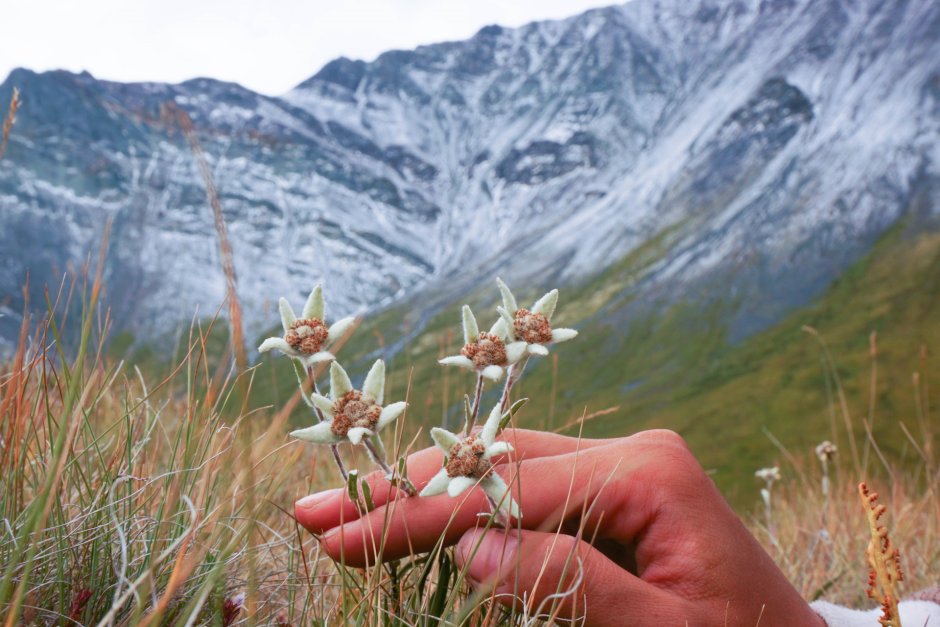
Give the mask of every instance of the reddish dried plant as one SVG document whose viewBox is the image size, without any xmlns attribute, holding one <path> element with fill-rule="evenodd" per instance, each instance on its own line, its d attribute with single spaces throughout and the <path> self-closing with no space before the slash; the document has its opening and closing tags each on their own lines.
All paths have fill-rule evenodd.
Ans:
<svg viewBox="0 0 940 627">
<path fill-rule="evenodd" d="M 866 482 L 861 482 L 858 488 L 860 497 L 865 510 L 871 534 L 871 538 L 866 549 L 866 555 L 870 568 L 867 595 L 881 605 L 882 613 L 879 623 L 885 627 L 901 627 L 898 611 L 898 599 L 897 584 L 903 580 L 899 551 L 891 542 L 886 526 L 879 522 L 886 509 L 884 505 L 876 503 L 879 493 L 869 491 Z"/>
<path fill-rule="evenodd" d="M 240 593 L 232 597 L 227 597 L 223 600 L 221 621 L 223 626 L 227 627 L 233 624 L 238 618 L 244 606 L 245 598 L 245 593 Z"/>
<path fill-rule="evenodd" d="M 19 91 L 14 86 L 9 106 L 8 111 L 3 120 L 2 127 L 2 134 L 0 134 L 0 159 L 5 153 L 11 131 L 15 122 L 16 115 L 20 102 Z"/>
<path fill-rule="evenodd" d="M 86 587 L 77 591 L 72 598 L 70 603 L 68 617 L 72 621 L 79 623 L 87 603 L 92 595 L 92 591 Z"/>
</svg>

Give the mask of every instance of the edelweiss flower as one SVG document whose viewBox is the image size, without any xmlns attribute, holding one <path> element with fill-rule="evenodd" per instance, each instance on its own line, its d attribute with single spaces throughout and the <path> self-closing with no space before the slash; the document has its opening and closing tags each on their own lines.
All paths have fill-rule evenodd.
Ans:
<svg viewBox="0 0 940 627">
<path fill-rule="evenodd" d="M 770 484 L 781 479 L 781 475 L 778 467 L 763 468 L 755 472 L 755 476 L 769 484 Z"/>
<path fill-rule="evenodd" d="M 286 298 L 279 298 L 279 308 L 285 336 L 268 338 L 259 346 L 259 352 L 266 352 L 275 349 L 289 356 L 303 361 L 309 365 L 335 359 L 333 354 L 322 349 L 325 344 L 341 338 L 354 322 L 354 317 L 344 318 L 327 327 L 324 321 L 324 305 L 321 285 L 317 285 L 310 294 L 302 312 L 302 317 L 298 319 Z"/>
<path fill-rule="evenodd" d="M 407 404 L 401 401 L 383 407 L 385 380 L 385 368 L 383 360 L 377 360 L 367 375 L 361 391 L 354 389 L 346 371 L 335 360 L 330 366 L 330 398 L 314 393 L 311 400 L 323 412 L 325 421 L 311 427 L 290 432 L 292 437 L 316 443 L 335 444 L 345 441 L 360 445 L 364 438 L 371 438 L 401 415 Z M 370 441 L 383 451 L 381 439 L 376 437 Z"/>
<path fill-rule="evenodd" d="M 514 449 L 508 442 L 496 442 L 497 429 L 502 415 L 498 404 L 491 412 L 479 434 L 462 438 L 442 428 L 433 428 L 430 433 L 437 446 L 446 452 L 446 462 L 444 467 L 433 477 L 422 491 L 419 496 L 432 496 L 446 492 L 452 497 L 456 497 L 474 485 L 479 485 L 502 512 L 516 518 L 521 518 L 521 511 L 509 493 L 509 488 L 500 475 L 493 469 L 491 458 L 495 455 L 507 453 Z"/>
<path fill-rule="evenodd" d="M 462 324 L 465 343 L 459 355 L 446 357 L 438 361 L 444 365 L 455 365 L 475 372 L 495 382 L 502 377 L 505 367 L 518 361 L 525 355 L 526 343 L 521 341 L 506 344 L 508 329 L 501 317 L 488 332 L 480 333 L 476 320 L 469 306 L 464 305 L 462 311 Z"/>
<path fill-rule="evenodd" d="M 574 338 L 579 333 L 575 330 L 564 328 L 552 329 L 550 322 L 558 300 L 558 289 L 552 290 L 539 299 L 530 310 L 519 308 L 513 295 L 508 287 L 501 279 L 496 279 L 502 296 L 503 305 L 497 308 L 509 330 L 511 338 L 526 343 L 526 353 L 533 355 L 548 355 L 548 350 L 544 344 L 564 342 Z"/>
<path fill-rule="evenodd" d="M 815 449 L 816 454 L 819 459 L 824 462 L 831 461 L 835 456 L 837 452 L 837 446 L 830 441 L 826 440 L 818 445 Z"/>
</svg>

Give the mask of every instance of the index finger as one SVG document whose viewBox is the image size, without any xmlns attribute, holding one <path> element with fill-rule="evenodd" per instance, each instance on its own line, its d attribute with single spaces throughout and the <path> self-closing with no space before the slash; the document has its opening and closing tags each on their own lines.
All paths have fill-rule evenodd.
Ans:
<svg viewBox="0 0 940 627">
<path fill-rule="evenodd" d="M 298 500 L 295 504 L 295 515 L 298 522 L 309 531 L 318 534 L 342 524 L 356 520 L 361 516 L 358 506 L 348 497 L 346 488 L 342 487 L 317 493 Z M 510 442 L 514 447 L 513 459 L 532 459 L 566 454 L 579 449 L 584 450 L 610 443 L 614 440 L 586 440 L 550 433 L 521 429 L 505 429 L 501 435 L 501 439 Z M 407 460 L 408 476 L 420 491 L 426 484 L 442 467 L 443 451 L 436 447 L 431 447 L 410 455 Z M 368 484 L 374 505 L 379 508 L 398 497 L 398 490 L 390 484 L 382 472 L 373 472 L 364 479 Z M 503 455 L 493 461 L 498 464 L 506 461 L 507 457 Z"/>
</svg>

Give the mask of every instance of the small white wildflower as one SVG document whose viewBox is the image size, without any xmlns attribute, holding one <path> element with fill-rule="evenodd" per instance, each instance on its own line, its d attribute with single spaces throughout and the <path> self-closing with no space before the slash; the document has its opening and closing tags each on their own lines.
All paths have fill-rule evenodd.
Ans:
<svg viewBox="0 0 940 627">
<path fill-rule="evenodd" d="M 819 444 L 815 449 L 816 454 L 820 461 L 825 462 L 831 461 L 835 456 L 837 452 L 837 446 L 830 441 L 826 440 Z"/>
<path fill-rule="evenodd" d="M 526 343 L 521 341 L 506 343 L 509 333 L 506 322 L 501 318 L 493 325 L 489 332 L 481 333 L 476 320 L 469 306 L 464 305 L 462 309 L 462 323 L 464 338 L 464 344 L 459 355 L 445 357 L 438 362 L 443 365 L 453 365 L 473 371 L 493 381 L 498 381 L 502 376 L 506 367 L 519 361 L 526 353 Z"/>
<path fill-rule="evenodd" d="M 432 428 L 431 435 L 437 446 L 446 453 L 446 464 L 429 482 L 419 495 L 424 496 L 432 496 L 446 492 L 452 497 L 456 497 L 469 488 L 479 485 L 494 503 L 498 504 L 501 512 L 517 519 L 521 518 L 521 511 L 509 493 L 509 489 L 502 477 L 493 469 L 492 456 L 508 453 L 514 450 L 509 443 L 495 441 L 502 414 L 498 405 L 491 412 L 479 434 L 462 438 L 442 428 Z"/>
<path fill-rule="evenodd" d="M 570 340 L 578 335 L 577 330 L 565 328 L 553 329 L 550 324 L 558 299 L 558 289 L 553 289 L 535 302 L 530 310 L 519 308 L 512 293 L 506 284 L 499 277 L 497 281 L 502 297 L 502 306 L 497 308 L 507 327 L 511 338 L 526 343 L 526 352 L 531 355 L 548 355 L 548 350 L 545 345 L 549 343 L 558 343 Z"/>
<path fill-rule="evenodd" d="M 355 317 L 346 317 L 327 327 L 324 321 L 324 304 L 321 285 L 318 284 L 310 294 L 303 309 L 301 318 L 297 318 L 286 298 L 279 298 L 279 307 L 284 333 L 284 337 L 274 337 L 265 339 L 258 349 L 262 353 L 275 349 L 291 357 L 309 364 L 335 360 L 334 354 L 322 348 L 342 337 L 355 322 Z"/>
<path fill-rule="evenodd" d="M 323 412 L 325 420 L 313 426 L 291 432 L 292 437 L 311 442 L 325 444 L 337 444 L 346 440 L 356 445 L 362 443 L 364 438 L 370 438 L 375 447 L 384 454 L 384 449 L 380 438 L 374 436 L 401 415 L 407 406 L 406 402 L 397 402 L 383 407 L 385 380 L 385 368 L 383 360 L 377 360 L 367 375 L 361 391 L 354 389 L 346 372 L 335 360 L 330 367 L 330 396 L 326 397 L 319 394 L 312 394 L 313 403 Z"/>
<path fill-rule="evenodd" d="M 755 476 L 769 484 L 770 484 L 781 479 L 779 467 L 773 466 L 775 467 L 762 468 L 755 472 Z"/>
</svg>

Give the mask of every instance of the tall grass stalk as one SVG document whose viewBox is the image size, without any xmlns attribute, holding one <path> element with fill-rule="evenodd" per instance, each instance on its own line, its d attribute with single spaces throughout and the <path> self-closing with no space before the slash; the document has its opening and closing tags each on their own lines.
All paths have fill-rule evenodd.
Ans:
<svg viewBox="0 0 940 627">
<path fill-rule="evenodd" d="M 11 132 L 15 123 L 16 115 L 18 109 L 21 103 L 19 90 L 14 87 L 12 91 L 11 99 L 9 104 L 7 113 L 4 117 L 2 125 L 2 130 L 0 136 L 0 160 L 5 154 Z"/>
</svg>

